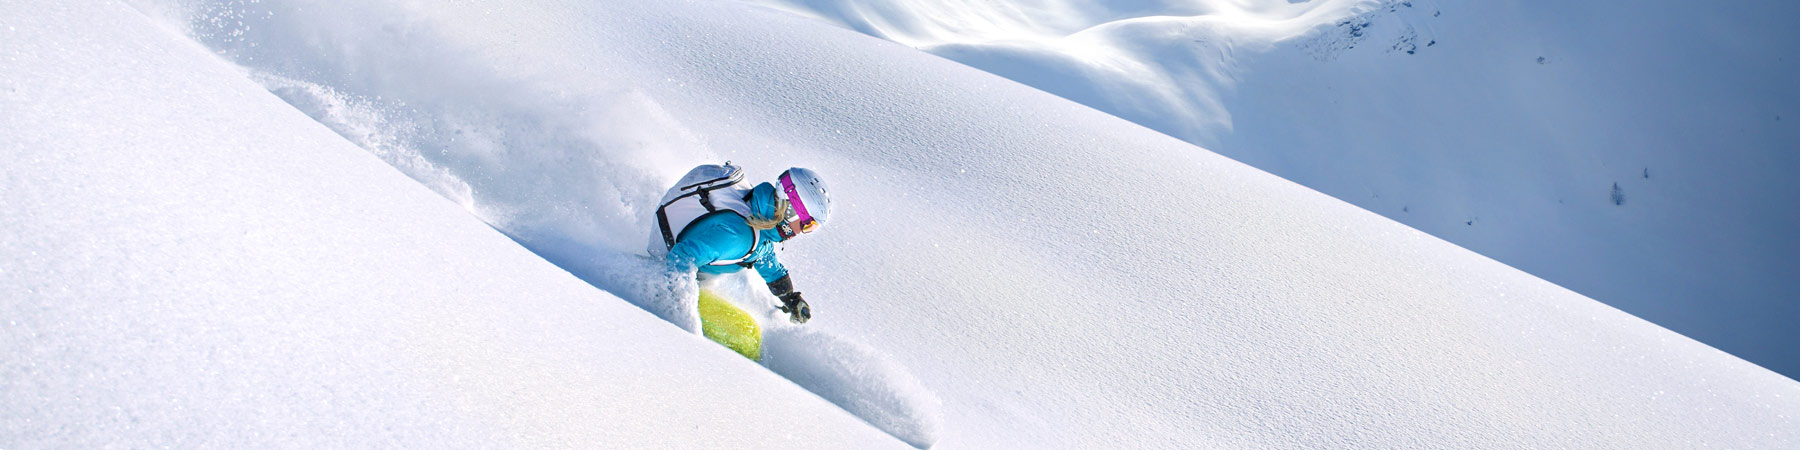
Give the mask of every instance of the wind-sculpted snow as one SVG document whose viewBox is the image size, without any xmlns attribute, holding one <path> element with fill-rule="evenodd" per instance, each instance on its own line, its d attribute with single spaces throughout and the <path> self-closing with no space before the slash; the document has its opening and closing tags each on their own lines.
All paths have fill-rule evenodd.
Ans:
<svg viewBox="0 0 1800 450">
<path fill-rule="evenodd" d="M 828 228 L 785 244 L 781 254 L 816 313 L 801 333 L 782 324 L 771 329 L 770 369 L 908 442 L 967 448 L 1518 447 L 1669 446 L 1785 447 L 1800 441 L 1800 384 L 1384 218 L 1128 122 L 974 69 L 782 12 L 733 2 L 570 1 L 420 5 L 405 1 L 323 6 L 309 2 L 222 3 L 168 14 L 183 29 L 322 122 L 357 121 L 330 127 L 454 199 L 467 187 L 467 208 L 543 258 L 663 319 L 688 326 L 656 296 L 682 297 L 693 286 L 653 278 L 654 263 L 636 256 L 649 234 L 647 203 L 693 164 L 732 160 L 763 179 L 787 166 L 807 166 L 826 174 L 839 205 Z M 735 280 L 745 305 L 770 302 L 751 280 Z M 367 109 L 375 115 L 329 113 L 331 104 Z M 719 347 L 719 365 L 748 363 Z"/>
<path fill-rule="evenodd" d="M 1169 1 L 1037 0 L 994 2 L 943 0 L 743 0 L 795 12 L 957 61 L 1046 91 L 1192 142 L 1211 142 L 1231 129 L 1230 115 L 1222 100 L 1240 76 L 1238 54 L 1267 51 L 1274 43 L 1302 36 L 1378 6 L 1377 0 L 1315 0 L 1306 2 L 1205 0 Z"/>
</svg>

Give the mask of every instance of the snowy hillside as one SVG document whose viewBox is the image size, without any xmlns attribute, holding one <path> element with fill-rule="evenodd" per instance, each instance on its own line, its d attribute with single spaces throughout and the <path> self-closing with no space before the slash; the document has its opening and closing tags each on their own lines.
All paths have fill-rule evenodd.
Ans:
<svg viewBox="0 0 1800 450">
<path fill-rule="evenodd" d="M 696 339 L 550 265 L 269 94 L 229 65 L 121 4 L 11 4 L 2 8 L 5 47 L 0 63 L 0 145 L 6 162 L 0 175 L 0 401 L 0 448 L 482 448 L 615 447 L 905 448 L 846 412 L 709 342 Z"/>
<path fill-rule="evenodd" d="M 823 0 L 744 0 L 767 4 L 922 50 L 1031 85 L 1197 144 L 1442 238 L 1799 379 L 1800 331 L 1800 242 L 1791 231 L 1800 227 L 1800 152 L 1800 58 L 1799 3 L 1749 2 L 1716 7 L 1676 1 L 1458 2 L 1383 0 L 1147 1 L 1019 0 L 1006 2 Z"/>
<path fill-rule="evenodd" d="M 31 358 L 7 356 L 0 447 L 221 443 L 225 446 L 332 445 L 342 435 L 406 446 L 713 446 L 858 448 L 902 444 L 869 427 L 938 448 L 1360 447 L 1788 447 L 1800 444 L 1799 383 L 1377 215 L 1142 127 L 966 66 L 768 8 L 702 0 L 687 2 L 478 2 L 452 7 L 411 2 L 163 4 L 66 6 L 5 8 L 11 54 L 4 67 L 7 159 L 6 171 L 3 288 L 27 294 L 1 306 L 31 328 L 8 325 L 5 349 L 31 348 Z M 812 323 L 772 325 L 793 357 L 759 366 L 645 313 L 659 287 L 637 256 L 650 232 L 647 204 L 689 166 L 731 159 L 764 179 L 793 164 L 828 176 L 840 208 L 828 229 L 787 244 L 782 255 L 816 311 Z M 372 167 L 353 142 L 544 258 L 532 258 L 471 218 Z M 941 399 L 942 422 L 882 422 L 867 406 L 926 404 Z M 140 240 L 95 241 L 112 216 L 147 232 Z M 167 40 L 183 33 L 224 58 L 211 61 Z M 116 342 L 144 342 L 149 361 L 108 353 Z M 242 235 L 284 239 L 257 247 L 207 237 Z M 739 278 L 736 294 L 771 302 L 752 281 Z M 166 150 L 138 161 L 115 158 L 145 148 Z M 74 321 L 104 307 L 109 321 Z M 111 289 L 121 279 L 156 289 Z M 181 327 L 197 317 L 224 325 Z M 244 414 L 272 401 L 267 417 Z"/>
</svg>

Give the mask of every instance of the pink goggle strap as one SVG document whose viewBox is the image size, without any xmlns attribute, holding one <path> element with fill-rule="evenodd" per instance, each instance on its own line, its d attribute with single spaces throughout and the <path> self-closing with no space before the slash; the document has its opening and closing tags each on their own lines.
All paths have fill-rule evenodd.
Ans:
<svg viewBox="0 0 1800 450">
<path fill-rule="evenodd" d="M 804 224 L 814 221 L 811 217 L 797 193 L 797 189 L 792 182 L 789 174 L 785 173 L 778 178 L 781 184 L 790 204 L 795 210 L 799 223 Z"/>
</svg>

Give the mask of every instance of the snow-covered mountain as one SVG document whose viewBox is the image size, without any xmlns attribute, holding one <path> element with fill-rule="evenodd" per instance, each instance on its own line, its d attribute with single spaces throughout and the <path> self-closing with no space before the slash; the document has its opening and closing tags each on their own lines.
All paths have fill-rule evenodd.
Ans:
<svg viewBox="0 0 1800 450">
<path fill-rule="evenodd" d="M 1378 215 L 1107 114 L 950 61 L 768 8 L 704 0 L 687 2 L 261 3 L 6 5 L 0 12 L 8 44 L 0 68 L 6 161 L 0 192 L 0 288 L 13 293 L 0 304 L 0 447 L 173 446 L 714 447 L 846 448 L 936 444 L 937 448 L 1783 446 L 1800 444 L 1799 383 Z M 762 367 L 647 314 L 662 281 L 637 257 L 650 233 L 647 204 L 691 165 L 730 159 L 764 178 L 795 164 L 827 175 L 840 206 L 828 229 L 787 244 L 782 255 L 816 311 L 808 325 L 771 324 L 776 355 Z M 723 287 L 768 304 L 752 280 Z M 409 185 L 370 154 L 420 183 Z"/>
<path fill-rule="evenodd" d="M 1800 177 L 1800 121 L 1800 28 L 1790 26 L 1800 3 L 1754 2 L 1711 7 L 1676 1 L 1520 2 L 1440 2 L 1431 0 L 1171 1 L 1020 0 L 1007 2 L 823 0 L 747 0 L 782 8 L 981 68 L 1170 134 L 1435 235 L 1793 377 L 1800 377 L 1800 327 L 1800 242 L 1791 231 L 1800 228 Z"/>
</svg>

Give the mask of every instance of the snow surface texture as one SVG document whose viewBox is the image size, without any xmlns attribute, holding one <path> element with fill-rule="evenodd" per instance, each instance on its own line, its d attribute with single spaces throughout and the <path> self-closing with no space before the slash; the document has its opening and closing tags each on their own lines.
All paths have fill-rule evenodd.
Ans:
<svg viewBox="0 0 1800 450">
<path fill-rule="evenodd" d="M 1800 379 L 1800 275 L 1800 207 L 1800 152 L 1800 36 L 1800 3 L 1753 2 L 1721 7 L 1696 7 L 1692 2 L 1607 0 L 1582 2 L 1383 0 L 1130 0 L 1019 0 L 995 3 L 945 0 L 744 0 L 774 6 L 923 50 L 1033 86 L 1208 148 L 1481 253 L 1786 374 Z"/>
<path fill-rule="evenodd" d="M 1222 153 L 1392 218 L 1799 380 L 1800 375 L 1800 253 L 1800 120 L 1800 26 L 1800 2 L 1749 2 L 1714 8 L 1685 2 L 1604 0 L 1567 3 L 1518 1 L 1396 4 L 1361 19 L 1358 39 L 1343 25 L 1245 62 L 1243 81 L 1226 102 L 1237 128 L 1213 147 Z M 1355 48 L 1320 53 L 1320 44 L 1355 40 Z"/>
<path fill-rule="evenodd" d="M 775 440 L 785 431 L 874 430 L 808 406 L 824 403 L 785 382 L 868 373 L 862 395 L 806 386 L 846 409 L 866 398 L 896 412 L 940 407 L 909 393 L 932 393 L 941 403 L 941 428 L 919 427 L 939 448 L 1364 447 L 1789 447 L 1800 444 L 1799 383 L 1374 214 L 1116 118 L 973 69 L 776 11 L 727 2 L 492 2 L 449 7 L 398 1 L 324 7 L 310 2 L 138 6 L 241 65 L 267 89 L 575 275 L 647 310 L 654 308 L 635 253 L 649 235 L 646 205 L 692 164 L 730 159 L 765 178 L 790 165 L 810 166 L 829 176 L 840 207 L 830 228 L 787 244 L 783 255 L 816 311 L 812 323 L 771 331 L 772 347 L 830 347 L 843 351 L 770 356 L 769 371 L 737 372 L 747 361 L 672 326 L 644 327 L 534 305 L 506 306 L 498 317 L 548 316 L 541 333 L 605 330 L 553 340 L 562 345 L 661 357 L 662 346 L 710 345 L 710 357 L 639 363 L 674 370 L 632 379 L 648 395 L 664 395 L 665 378 L 704 377 L 751 397 L 725 400 L 788 406 L 813 415 L 764 425 Z M 651 432 L 648 445 L 718 433 L 647 418 L 636 408 L 586 423 Z M 560 432 L 563 417 L 541 417 L 479 404 L 421 417 L 454 420 L 491 415 Z M 536 397 L 538 389 L 629 388 L 567 380 L 549 387 L 506 385 L 502 392 L 560 407 L 565 399 Z M 481 247 L 426 263 L 514 264 L 497 248 Z M 497 311 L 450 309 L 441 313 L 481 324 Z M 513 348 L 474 339 L 466 351 L 509 355 Z M 713 410 L 731 425 L 754 409 Z M 43 419 L 62 429 L 85 430 L 82 420 Z M 51 399 L 84 393 L 32 389 L 29 394 Z M 337 276 L 362 276 L 381 267 L 376 261 Z M 722 280 L 741 292 L 755 292 L 753 281 Z M 845 364 L 816 356 L 874 355 Z M 430 280 L 457 287 L 461 272 Z"/>
<path fill-rule="evenodd" d="M 0 173 L 0 448 L 905 448 L 901 444 L 832 405 L 708 341 L 698 339 L 568 275 L 275 98 L 230 65 L 123 5 L 92 2 L 12 2 L 0 9 Z"/>
</svg>

